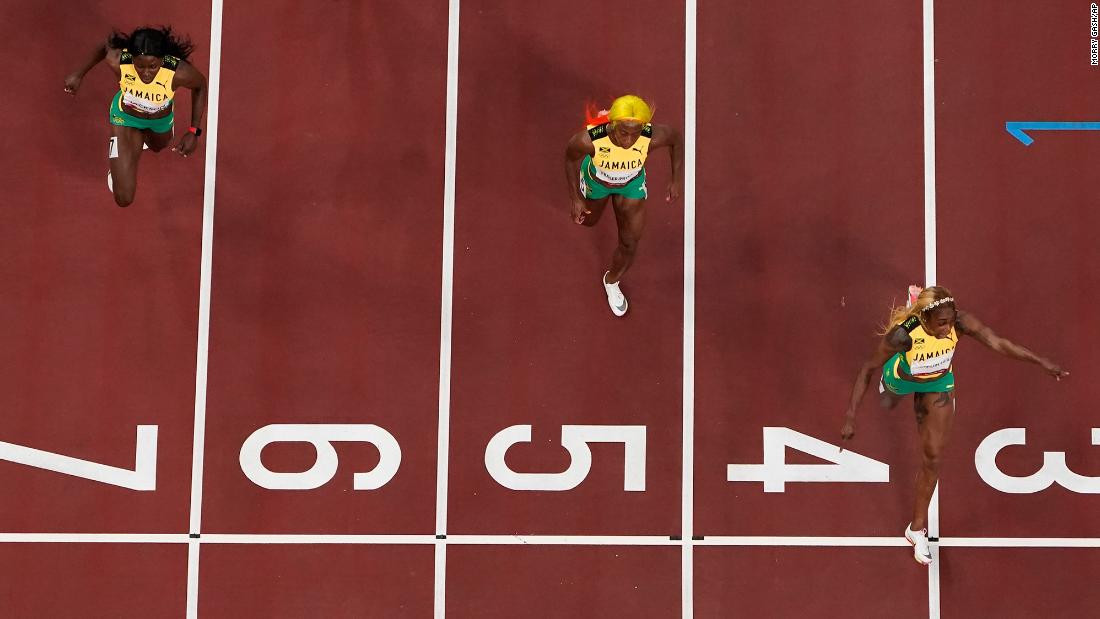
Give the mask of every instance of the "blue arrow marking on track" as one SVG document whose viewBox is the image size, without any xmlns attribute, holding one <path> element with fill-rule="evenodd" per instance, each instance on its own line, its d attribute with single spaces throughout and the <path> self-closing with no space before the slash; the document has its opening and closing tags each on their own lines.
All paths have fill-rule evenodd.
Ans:
<svg viewBox="0 0 1100 619">
<path fill-rule="evenodd" d="M 1005 124 L 1006 130 L 1014 137 L 1026 146 L 1030 145 L 1035 141 L 1024 131 L 1035 130 L 1100 130 L 1100 122 L 1045 122 L 1023 121 L 1010 121 Z"/>
</svg>

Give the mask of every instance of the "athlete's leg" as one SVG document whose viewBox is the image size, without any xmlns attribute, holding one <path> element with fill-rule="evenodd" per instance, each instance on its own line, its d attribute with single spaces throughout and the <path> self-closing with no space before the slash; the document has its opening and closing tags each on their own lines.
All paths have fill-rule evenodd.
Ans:
<svg viewBox="0 0 1100 619">
<path fill-rule="evenodd" d="M 940 393 L 915 393 L 915 408 L 922 453 L 922 460 L 916 481 L 916 493 L 911 530 L 918 531 L 927 527 L 927 519 L 928 507 L 938 479 L 943 452 L 947 444 L 954 418 L 955 406 L 953 391 Z"/>
<path fill-rule="evenodd" d="M 590 227 L 594 226 L 600 219 L 611 196 L 607 195 L 602 198 L 594 199 L 585 199 L 586 207 L 589 212 L 582 221 L 582 225 Z"/>
<path fill-rule="evenodd" d="M 147 129 L 142 131 L 144 142 L 152 152 L 158 152 L 162 150 L 170 144 L 173 136 L 172 130 L 161 133 L 152 132 L 154 131 Z"/>
<path fill-rule="evenodd" d="M 134 128 L 115 125 L 111 125 L 113 142 L 109 160 L 115 200 L 119 207 L 127 207 L 133 202 L 136 190 L 138 162 L 142 151 L 143 136 L 142 131 Z"/>
<path fill-rule="evenodd" d="M 634 260 L 639 242 L 643 234 L 646 223 L 645 199 L 627 198 L 615 193 L 612 201 L 617 223 L 619 243 L 613 255 L 609 272 L 606 277 L 606 283 L 617 283 L 630 267 Z"/>
<path fill-rule="evenodd" d="M 904 399 L 903 395 L 894 394 L 893 392 L 888 389 L 884 389 L 880 394 L 880 407 L 886 409 L 892 410 Z"/>
<path fill-rule="evenodd" d="M 878 386 L 878 390 L 880 395 L 880 408 L 893 410 L 904 397 L 904 396 L 897 393 L 890 387 L 896 387 L 898 383 L 894 366 L 895 361 L 892 357 L 882 368 L 882 372 Z"/>
</svg>

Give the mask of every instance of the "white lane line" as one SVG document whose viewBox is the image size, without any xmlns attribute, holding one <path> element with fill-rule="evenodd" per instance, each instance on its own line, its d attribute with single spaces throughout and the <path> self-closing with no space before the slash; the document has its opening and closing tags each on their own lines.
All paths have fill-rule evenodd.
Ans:
<svg viewBox="0 0 1100 619">
<path fill-rule="evenodd" d="M 354 535 L 332 534 L 202 534 L 202 544 L 350 544 L 373 545 L 435 545 L 439 540 L 432 534 L 358 534 Z M 682 541 L 663 536 L 596 535 L 457 535 L 447 537 L 446 543 L 456 545 L 534 545 L 682 546 Z M 900 536 L 708 536 L 693 542 L 694 546 L 722 546 L 881 547 L 909 547 L 908 543 Z M 201 541 L 186 534 L 116 533 L 0 533 L 0 543 L 97 543 L 150 544 L 188 544 Z M 1100 548 L 1100 537 L 961 537 L 941 539 L 932 546 L 962 548 Z"/>
<path fill-rule="evenodd" d="M 832 547 L 909 547 L 908 543 L 902 536 L 878 537 L 821 536 L 707 536 L 702 540 L 696 540 L 694 545 L 701 546 L 809 546 Z"/>
<path fill-rule="evenodd" d="M 985 538 L 968 538 L 961 537 L 957 538 L 940 539 L 939 543 L 940 547 L 1028 548 L 1100 548 L 1100 538 L 1053 537 L 1033 538 L 1020 537 L 1016 538 L 995 537 Z"/>
<path fill-rule="evenodd" d="M 195 413 L 194 426 L 191 503 L 189 529 L 190 533 L 197 534 L 201 532 L 201 514 L 207 385 L 208 372 L 212 258 L 217 145 L 218 137 L 218 105 L 220 86 L 221 35 L 222 21 L 222 0 L 212 0 L 210 58 L 208 85 L 207 127 L 204 133 L 207 141 L 202 229 L 195 397 L 194 408 Z"/>
<path fill-rule="evenodd" d="M 940 615 L 940 566 L 942 554 L 939 545 L 935 543 L 930 543 L 930 554 L 932 558 L 932 562 L 928 567 L 928 589 L 929 613 L 930 619 L 939 619 Z"/>
<path fill-rule="evenodd" d="M 202 536 L 201 541 L 205 544 L 362 544 L 385 545 L 428 545 L 436 543 L 435 535 L 336 534 L 207 534 Z"/>
<path fill-rule="evenodd" d="M 682 383 L 682 486 L 681 533 L 682 552 L 681 561 L 681 602 L 683 619 L 692 619 L 694 594 L 693 557 L 694 448 L 695 326 L 696 189 L 695 183 L 697 57 L 697 0 L 686 0 L 685 62 L 684 182 L 683 194 L 684 222 L 683 346 L 682 355 L 683 370 Z"/>
<path fill-rule="evenodd" d="M 925 236 L 925 277 L 927 286 L 935 285 L 937 278 L 936 194 L 935 79 L 933 0 L 923 0 L 923 90 L 924 144 L 924 212 Z"/>
<path fill-rule="evenodd" d="M 189 542 L 188 534 L 131 534 L 109 533 L 100 534 L 96 533 L 0 533 L 0 543 L 134 543 L 157 544 L 184 544 Z"/>
<path fill-rule="evenodd" d="M 446 610 L 445 602 L 446 596 L 446 553 L 447 547 L 446 540 L 432 539 L 435 543 L 434 548 L 435 581 L 434 586 L 434 615 L 435 619 L 444 619 Z"/>
<path fill-rule="evenodd" d="M 922 22 L 923 34 L 923 91 L 924 185 L 925 267 L 925 286 L 935 285 L 937 280 L 936 188 L 935 80 L 934 12 L 933 8 L 934 0 L 923 0 Z M 934 566 L 929 572 L 928 598 L 930 619 L 938 619 L 940 615 L 939 551 L 934 549 Z M 928 529 L 930 537 L 939 537 L 939 496 L 937 483 L 928 510 Z"/>
<path fill-rule="evenodd" d="M 446 536 L 448 507 L 449 445 L 453 303 L 453 262 L 457 142 L 460 0 L 449 0 L 447 46 L 445 158 L 444 174 L 440 345 L 438 411 L 436 520 L 435 531 L 438 536 Z M 432 538 L 436 545 L 434 579 L 434 619 L 444 619 L 445 613 L 446 540 Z"/>
<path fill-rule="evenodd" d="M 189 538 L 188 543 L 187 578 L 188 585 L 186 595 L 186 619 L 198 619 L 199 567 L 200 541 L 196 538 Z"/>
<path fill-rule="evenodd" d="M 601 545 L 624 546 L 681 546 L 681 540 L 674 540 L 667 536 L 590 535 L 457 535 L 447 537 L 447 542 L 452 545 Z"/>
<path fill-rule="evenodd" d="M 206 140 L 199 299 L 196 374 L 195 389 L 192 476 L 189 533 L 197 534 L 201 533 L 202 493 L 209 345 L 209 336 L 216 169 L 217 154 L 221 56 L 223 0 L 212 0 L 211 8 L 209 72 L 207 85 Z M 197 618 L 199 541 L 189 542 L 189 552 L 186 603 L 186 618 L 191 619 Z"/>
</svg>

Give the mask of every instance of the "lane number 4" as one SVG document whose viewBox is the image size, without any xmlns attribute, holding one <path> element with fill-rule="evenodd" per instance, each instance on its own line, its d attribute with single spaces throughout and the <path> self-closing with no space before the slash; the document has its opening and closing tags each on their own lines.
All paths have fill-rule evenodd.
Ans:
<svg viewBox="0 0 1100 619">
<path fill-rule="evenodd" d="M 727 482 L 763 482 L 763 488 L 766 493 L 784 492 L 786 482 L 843 482 L 884 483 L 889 482 L 889 465 L 849 450 L 841 451 L 839 447 L 785 427 L 763 427 L 763 464 L 731 464 L 727 466 Z M 787 464 L 785 451 L 789 448 L 826 460 L 829 464 Z"/>
</svg>

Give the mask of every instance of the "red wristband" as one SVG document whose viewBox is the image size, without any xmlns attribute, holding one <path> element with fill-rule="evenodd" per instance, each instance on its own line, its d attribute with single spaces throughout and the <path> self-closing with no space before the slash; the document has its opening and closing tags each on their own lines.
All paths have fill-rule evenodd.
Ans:
<svg viewBox="0 0 1100 619">
<path fill-rule="evenodd" d="M 200 137 L 202 134 L 202 129 L 197 127 L 191 126 L 188 131 L 193 134 L 197 137 Z"/>
</svg>

